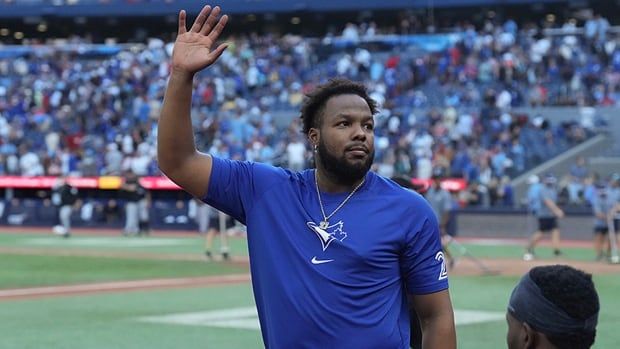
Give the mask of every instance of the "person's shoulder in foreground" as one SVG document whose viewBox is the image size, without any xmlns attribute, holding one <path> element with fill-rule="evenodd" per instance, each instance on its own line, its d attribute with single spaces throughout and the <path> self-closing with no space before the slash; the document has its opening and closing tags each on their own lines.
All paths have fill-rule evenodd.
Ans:
<svg viewBox="0 0 620 349">
<path fill-rule="evenodd" d="M 536 266 L 523 276 L 512 292 L 509 302 L 506 316 L 508 324 L 507 343 L 509 349 L 562 349 L 566 348 L 575 349 L 588 349 L 594 344 L 600 306 L 598 295 L 590 274 L 566 265 Z"/>
</svg>

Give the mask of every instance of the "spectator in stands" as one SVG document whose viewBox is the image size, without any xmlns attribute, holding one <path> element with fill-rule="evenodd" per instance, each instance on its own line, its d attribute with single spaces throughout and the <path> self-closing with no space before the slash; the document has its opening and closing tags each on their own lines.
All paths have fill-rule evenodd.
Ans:
<svg viewBox="0 0 620 349">
<path fill-rule="evenodd" d="M 287 146 L 287 154 L 288 168 L 294 171 L 300 171 L 306 167 L 306 146 L 299 137 L 295 137 Z"/>
<path fill-rule="evenodd" d="M 109 143 L 106 147 L 105 162 L 105 166 L 104 175 L 120 175 L 122 172 L 123 155 L 118 148 L 118 144 L 114 143 Z"/>
<path fill-rule="evenodd" d="M 496 196 L 497 200 L 496 205 L 506 207 L 514 207 L 514 193 L 510 178 L 508 176 L 504 176 L 499 179 L 498 185 L 496 189 Z"/>
<path fill-rule="evenodd" d="M 392 164 L 401 173 L 417 172 L 422 179 L 431 176 L 429 161 L 442 162 L 450 159 L 451 177 L 461 175 L 488 187 L 491 177 L 506 174 L 513 177 L 592 135 L 602 124 L 595 106 L 620 103 L 616 86 L 620 69 L 620 49 L 607 34 L 609 22 L 600 15 L 585 24 L 585 40 L 576 40 L 572 32 L 560 39 L 537 27 L 520 28 L 509 21 L 503 24 L 487 21 L 478 32 L 472 23 L 458 25 L 461 40 L 436 52 L 422 48 L 413 52 L 376 35 L 388 33 L 391 29 L 372 24 L 341 23 L 342 36 L 358 42 L 372 38 L 388 48 L 374 50 L 371 58 L 364 48 L 340 51 L 330 40 L 316 41 L 308 37 L 265 35 L 239 35 L 231 42 L 237 49 L 226 52 L 214 70 L 218 73 L 206 72 L 197 77 L 197 95 L 191 107 L 195 125 L 200 126 L 196 142 L 201 149 L 217 148 L 241 159 L 255 157 L 259 154 L 277 164 L 286 158 L 288 144 L 295 143 L 295 136 L 283 131 L 287 123 L 280 121 L 301 103 L 301 94 L 339 69 L 355 79 L 369 83 L 371 95 L 383 107 L 381 118 L 389 120 L 386 150 L 400 150 L 396 159 L 385 159 L 391 151 L 377 152 L 377 164 Z M 120 174 L 128 168 L 140 175 L 159 175 L 155 160 L 155 125 L 169 71 L 168 58 L 173 44 L 150 38 L 143 50 L 119 48 L 119 52 L 101 57 L 88 57 L 88 50 L 50 45 L 34 54 L 32 45 L 21 47 L 31 55 L 17 52 L 15 57 L 0 58 L 0 173 L 21 175 Z M 537 118 L 512 115 L 514 106 L 559 105 L 580 106 L 584 121 L 559 125 Z M 405 15 L 397 21 L 394 31 L 409 34 L 425 27 L 418 19 Z M 447 146 L 433 156 L 431 150 L 453 141 L 464 141 L 470 163 L 460 163 L 465 158 L 449 155 L 461 151 L 460 146 Z M 256 137 L 261 139 L 250 148 L 244 146 Z M 491 164 L 478 163 L 480 154 Z M 402 167 L 407 156 L 412 168 Z M 483 146 L 476 145 L 474 139 L 483 139 Z M 90 41 L 71 37 L 70 42 Z M 570 31 L 575 25 L 569 22 L 565 29 Z"/>
<path fill-rule="evenodd" d="M 567 265 L 547 265 L 533 268 L 522 277 L 511 293 L 507 309 L 506 318 L 508 323 L 507 340 L 508 349 L 532 348 L 536 349 L 553 348 L 587 349 L 594 345 L 600 307 L 598 294 L 591 275 Z"/>
<path fill-rule="evenodd" d="M 536 216 L 540 208 L 540 202 L 538 199 L 542 185 L 538 176 L 536 175 L 531 175 L 527 181 L 529 186 L 527 192 L 526 198 L 527 202 L 526 203 L 529 213 Z"/>
<path fill-rule="evenodd" d="M 461 193 L 460 201 L 471 207 L 487 207 L 490 205 L 490 201 L 488 193 L 488 189 L 484 186 L 480 184 L 477 180 L 469 181 L 467 188 Z"/>
<path fill-rule="evenodd" d="M 586 161 L 584 157 L 582 156 L 578 156 L 575 161 L 571 166 L 569 172 L 572 176 L 576 178 L 581 182 L 588 176 L 589 172 L 589 171 L 586 165 Z"/>
</svg>

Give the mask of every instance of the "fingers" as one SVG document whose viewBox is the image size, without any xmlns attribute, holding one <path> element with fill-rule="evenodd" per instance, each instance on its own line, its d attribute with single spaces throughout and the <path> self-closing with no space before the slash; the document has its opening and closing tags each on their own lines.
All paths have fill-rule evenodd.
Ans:
<svg viewBox="0 0 620 349">
<path fill-rule="evenodd" d="M 206 22 L 200 31 L 200 33 L 204 35 L 208 35 L 218 20 L 218 17 L 222 9 L 218 6 L 216 6 L 210 14 L 206 20 Z"/>
<path fill-rule="evenodd" d="M 206 20 L 212 16 L 212 12 L 210 16 L 211 8 L 211 6 L 207 5 L 205 6 L 204 6 L 195 20 L 190 30 L 193 32 L 200 32 L 200 31 L 204 24 Z M 218 8 L 217 6 L 216 9 Z"/>
<path fill-rule="evenodd" d="M 208 35 L 209 38 L 214 42 L 215 42 L 223 30 L 228 20 L 228 16 L 224 14 L 219 20 L 213 29 Z"/>
<path fill-rule="evenodd" d="M 208 57 L 210 61 L 215 62 L 222 54 L 226 49 L 228 46 L 227 42 L 223 44 L 220 44 L 216 49 L 209 53 Z"/>
<path fill-rule="evenodd" d="M 186 14 L 185 10 L 181 10 L 179 13 L 178 22 L 178 36 L 187 32 L 186 25 Z"/>
</svg>

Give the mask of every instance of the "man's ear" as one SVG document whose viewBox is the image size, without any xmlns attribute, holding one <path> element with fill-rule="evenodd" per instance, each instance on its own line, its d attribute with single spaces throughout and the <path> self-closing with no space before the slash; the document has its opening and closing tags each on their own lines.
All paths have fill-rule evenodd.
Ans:
<svg viewBox="0 0 620 349">
<path fill-rule="evenodd" d="M 312 148 L 314 148 L 317 146 L 318 146 L 320 140 L 320 136 L 317 128 L 311 128 L 310 129 L 307 136 L 309 141 Z"/>
<path fill-rule="evenodd" d="M 523 328 L 522 329 L 523 341 L 524 345 L 524 349 L 535 349 L 537 345 L 538 339 L 538 333 L 527 323 L 522 323 Z"/>
</svg>

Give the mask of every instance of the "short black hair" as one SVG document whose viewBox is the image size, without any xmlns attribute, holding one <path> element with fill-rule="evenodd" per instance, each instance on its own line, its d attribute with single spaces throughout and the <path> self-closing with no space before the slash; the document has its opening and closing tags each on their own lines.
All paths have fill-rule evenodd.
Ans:
<svg viewBox="0 0 620 349">
<path fill-rule="evenodd" d="M 359 96 L 366 101 L 373 116 L 376 114 L 378 109 L 377 104 L 369 95 L 367 89 L 363 84 L 342 78 L 334 78 L 325 83 L 318 86 L 311 92 L 306 95 L 306 99 L 302 105 L 300 118 L 301 118 L 303 125 L 302 133 L 307 134 L 311 128 L 318 128 L 320 124 L 323 111 L 326 103 L 331 97 L 348 94 L 354 94 Z"/>
<path fill-rule="evenodd" d="M 544 297 L 562 309 L 570 316 L 575 319 L 584 320 L 589 318 L 599 312 L 600 307 L 599 298 L 592 279 L 592 275 L 566 265 L 547 265 L 532 268 L 529 273 L 530 277 L 539 287 Z M 594 344 L 596 333 L 596 329 L 592 330 L 583 330 L 569 334 L 556 335 L 545 333 L 550 342 L 559 348 L 586 349 L 590 348 Z"/>
</svg>

